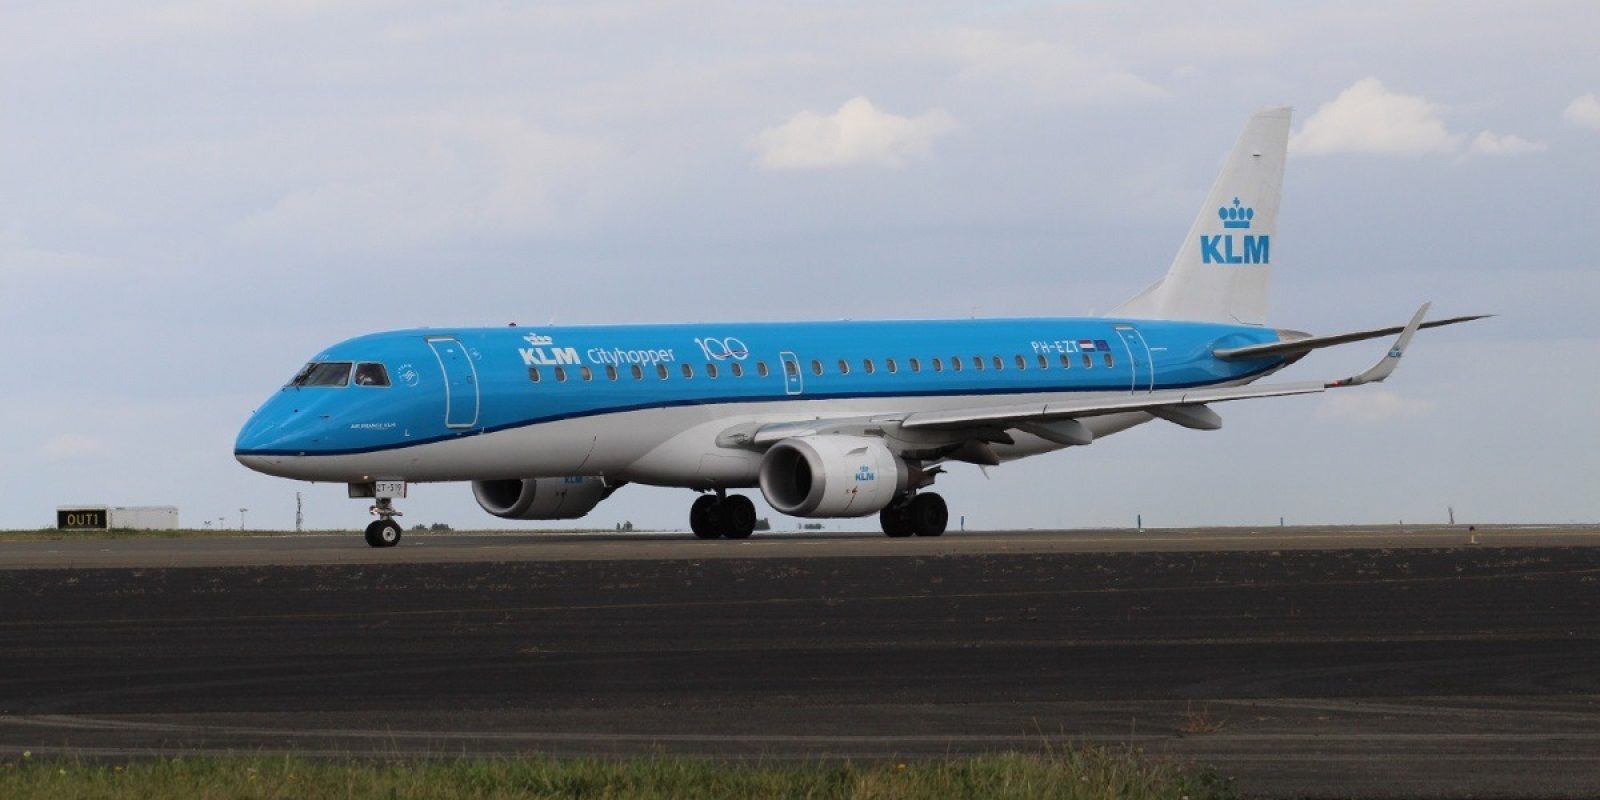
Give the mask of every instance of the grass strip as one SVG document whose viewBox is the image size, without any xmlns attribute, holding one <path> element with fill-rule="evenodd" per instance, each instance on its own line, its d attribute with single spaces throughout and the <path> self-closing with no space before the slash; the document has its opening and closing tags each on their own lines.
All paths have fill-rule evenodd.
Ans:
<svg viewBox="0 0 1600 800">
<path fill-rule="evenodd" d="M 442 800 L 501 798 L 574 798 L 614 800 L 641 798 L 780 798 L 886 800 L 989 798 L 1106 798 L 1190 800 L 1237 797 L 1230 782 L 1211 771 L 1187 771 L 1166 761 L 1145 759 L 1128 752 L 1085 747 L 1046 755 L 1004 754 L 961 759 L 899 763 L 732 764 L 702 759 L 660 756 L 627 760 L 476 758 L 428 760 L 321 760 L 290 756 L 210 756 L 131 760 L 123 762 L 28 757 L 0 763 L 0 798 L 60 798 L 438 798 Z"/>
</svg>

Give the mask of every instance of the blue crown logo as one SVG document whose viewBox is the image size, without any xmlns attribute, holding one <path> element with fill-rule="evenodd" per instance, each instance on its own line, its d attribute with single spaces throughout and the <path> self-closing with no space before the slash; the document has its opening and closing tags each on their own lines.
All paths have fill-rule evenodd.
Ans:
<svg viewBox="0 0 1600 800">
<path fill-rule="evenodd" d="M 1223 222 L 1223 227 L 1227 229 L 1249 229 L 1254 215 L 1254 209 L 1250 207 L 1242 207 L 1239 198 L 1235 197 L 1231 206 L 1224 206 L 1219 209 L 1218 213 Z"/>
</svg>

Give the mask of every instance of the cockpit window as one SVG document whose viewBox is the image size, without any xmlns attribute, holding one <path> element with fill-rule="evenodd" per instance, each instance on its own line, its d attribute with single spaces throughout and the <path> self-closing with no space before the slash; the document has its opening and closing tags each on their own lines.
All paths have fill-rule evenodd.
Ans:
<svg viewBox="0 0 1600 800">
<path fill-rule="evenodd" d="M 385 366 L 380 363 L 369 362 L 357 364 L 354 374 L 354 381 L 356 385 L 361 386 L 386 387 L 390 386 L 390 380 Z"/>
<path fill-rule="evenodd" d="M 310 362 L 295 377 L 289 385 L 295 387 L 342 387 L 348 385 L 352 366 L 352 362 Z"/>
</svg>

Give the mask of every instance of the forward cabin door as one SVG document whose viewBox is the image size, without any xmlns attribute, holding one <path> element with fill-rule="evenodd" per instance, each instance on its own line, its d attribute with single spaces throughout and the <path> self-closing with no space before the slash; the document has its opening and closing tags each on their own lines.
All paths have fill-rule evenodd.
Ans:
<svg viewBox="0 0 1600 800">
<path fill-rule="evenodd" d="M 1148 344 L 1140 331 L 1133 325 L 1119 324 L 1114 327 L 1124 347 L 1130 369 L 1130 391 L 1134 393 L 1154 391 L 1155 373 L 1153 359 Z"/>
<path fill-rule="evenodd" d="M 445 422 L 448 428 L 470 428 L 476 424 L 479 416 L 480 397 L 477 372 L 471 358 L 460 341 L 452 337 L 431 337 L 426 340 L 437 358 L 443 372 L 445 391 Z"/>
</svg>

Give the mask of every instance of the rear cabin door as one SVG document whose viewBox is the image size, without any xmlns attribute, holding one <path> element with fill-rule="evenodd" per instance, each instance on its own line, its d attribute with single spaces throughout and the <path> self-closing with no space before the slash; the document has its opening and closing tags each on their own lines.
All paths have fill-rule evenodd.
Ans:
<svg viewBox="0 0 1600 800">
<path fill-rule="evenodd" d="M 1153 391 L 1155 379 L 1153 360 L 1149 347 L 1141 332 L 1135 326 L 1122 324 L 1114 327 L 1125 349 L 1130 367 L 1130 391 L 1134 393 Z"/>
<path fill-rule="evenodd" d="M 781 370 L 783 374 L 785 391 L 786 395 L 799 395 L 803 393 L 803 377 L 799 360 L 794 352 L 784 351 L 779 354 Z"/>
<path fill-rule="evenodd" d="M 460 341 L 452 337 L 430 337 L 427 341 L 438 360 L 444 377 L 445 393 L 445 422 L 448 428 L 469 428 L 476 425 L 479 413 L 480 397 L 476 369 L 469 354 Z"/>
</svg>

